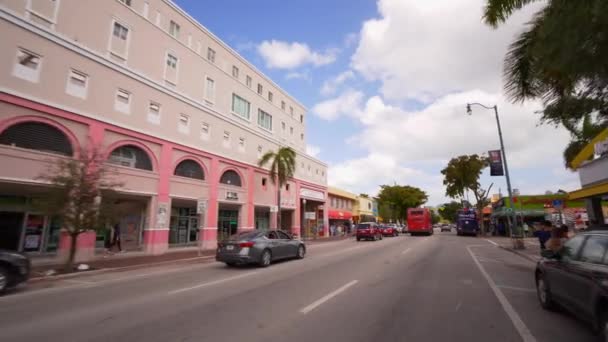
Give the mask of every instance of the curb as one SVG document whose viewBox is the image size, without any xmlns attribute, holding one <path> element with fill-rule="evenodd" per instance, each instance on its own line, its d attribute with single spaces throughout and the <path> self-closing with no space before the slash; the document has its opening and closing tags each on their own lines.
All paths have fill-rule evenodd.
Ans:
<svg viewBox="0 0 608 342">
<path fill-rule="evenodd" d="M 499 246 L 499 248 L 510 252 L 528 260 L 534 263 L 538 263 L 538 259 L 536 259 L 530 256 L 525 253 L 522 253 L 510 248 L 502 246 Z"/>
<path fill-rule="evenodd" d="M 209 259 L 215 258 L 215 256 L 202 256 L 196 257 L 158 262 L 141 264 L 128 266 L 118 267 L 103 268 L 95 270 L 78 272 L 66 274 L 61 274 L 53 276 L 45 276 L 33 277 L 28 280 L 28 283 L 35 283 L 49 280 L 49 281 L 69 279 L 75 278 L 88 275 L 94 275 L 113 272 L 132 270 L 157 266 L 169 264 L 178 264 L 191 262 L 196 260 L 200 260 Z"/>
</svg>

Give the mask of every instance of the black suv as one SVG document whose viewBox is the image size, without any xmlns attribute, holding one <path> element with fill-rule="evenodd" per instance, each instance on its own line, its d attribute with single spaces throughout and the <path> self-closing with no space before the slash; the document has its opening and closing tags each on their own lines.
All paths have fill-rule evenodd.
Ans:
<svg viewBox="0 0 608 342">
<path fill-rule="evenodd" d="M 590 321 L 595 332 L 602 335 L 604 340 L 608 341 L 608 231 L 589 231 L 577 235 L 565 242 L 561 250 L 556 253 L 546 250 L 542 252 L 543 258 L 537 263 L 536 276 L 537 293 L 541 306 L 546 309 L 553 309 L 558 305 L 572 312 L 575 316 Z"/>
<path fill-rule="evenodd" d="M 15 287 L 19 284 L 26 281 L 29 277 L 30 271 L 30 261 L 28 257 L 23 254 L 13 251 L 0 249 L 0 295 L 4 294 L 6 290 Z"/>
</svg>

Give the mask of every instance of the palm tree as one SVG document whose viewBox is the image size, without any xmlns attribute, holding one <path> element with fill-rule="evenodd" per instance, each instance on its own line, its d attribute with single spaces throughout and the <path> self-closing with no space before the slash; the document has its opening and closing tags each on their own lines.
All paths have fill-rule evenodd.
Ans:
<svg viewBox="0 0 608 342">
<path fill-rule="evenodd" d="M 593 133 L 608 125 L 608 69 L 605 64 L 608 59 L 608 1 L 598 0 L 573 1 L 568 0 L 548 0 L 527 25 L 525 30 L 511 44 L 504 62 L 505 89 L 508 96 L 515 102 L 539 98 L 544 104 L 540 121 L 564 126 L 572 135 L 572 140 L 564 152 L 567 165 L 586 142 L 593 138 Z M 541 0 L 486 0 L 483 18 L 488 25 L 495 28 L 506 21 L 514 12 Z"/>
<path fill-rule="evenodd" d="M 263 167 L 270 162 L 270 177 L 273 184 L 277 186 L 277 201 L 278 205 L 277 224 L 277 228 L 281 228 L 281 190 L 289 178 L 292 178 L 295 171 L 296 161 L 295 163 L 296 153 L 291 147 L 280 147 L 276 152 L 272 151 L 269 151 L 262 156 L 258 162 L 259 167 Z"/>
</svg>

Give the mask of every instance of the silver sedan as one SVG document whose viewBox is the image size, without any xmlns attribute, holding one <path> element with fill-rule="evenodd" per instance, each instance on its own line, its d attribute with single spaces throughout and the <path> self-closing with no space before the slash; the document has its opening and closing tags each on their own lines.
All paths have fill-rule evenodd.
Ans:
<svg viewBox="0 0 608 342">
<path fill-rule="evenodd" d="M 216 252 L 216 260 L 224 263 L 229 266 L 233 266 L 241 264 L 257 264 L 262 267 L 267 267 L 274 261 L 282 259 L 293 258 L 301 259 L 305 257 L 306 247 L 303 241 L 294 238 L 285 232 L 278 230 L 271 231 L 255 231 L 243 232 L 233 235 L 228 239 L 218 243 L 218 248 Z"/>
</svg>

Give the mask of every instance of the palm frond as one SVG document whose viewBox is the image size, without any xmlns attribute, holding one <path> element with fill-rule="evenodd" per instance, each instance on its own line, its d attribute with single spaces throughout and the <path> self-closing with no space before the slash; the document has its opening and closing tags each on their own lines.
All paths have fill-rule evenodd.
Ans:
<svg viewBox="0 0 608 342">
<path fill-rule="evenodd" d="M 538 0 L 487 0 L 486 5 L 484 9 L 482 17 L 485 23 L 495 28 L 500 24 L 505 22 L 512 13 L 516 11 L 533 2 L 540 1 Z"/>
</svg>

